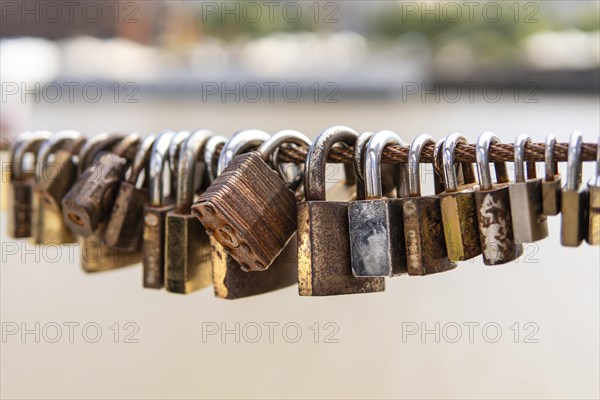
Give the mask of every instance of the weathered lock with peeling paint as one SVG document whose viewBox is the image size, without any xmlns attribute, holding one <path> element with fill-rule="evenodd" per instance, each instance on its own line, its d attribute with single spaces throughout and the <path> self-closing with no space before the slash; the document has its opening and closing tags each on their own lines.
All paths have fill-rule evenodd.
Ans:
<svg viewBox="0 0 600 400">
<path fill-rule="evenodd" d="M 484 265 L 497 265 L 506 263 L 514 260 L 521 256 L 523 252 L 522 244 L 517 244 L 514 239 L 512 224 L 511 208 L 509 196 L 508 177 L 504 163 L 495 163 L 497 184 L 492 184 L 491 173 L 489 166 L 489 145 L 500 141 L 492 132 L 484 132 L 479 137 L 477 142 L 476 153 L 480 189 L 475 192 L 475 198 L 481 246 Z"/>
<path fill-rule="evenodd" d="M 452 261 L 461 261 L 473 258 L 481 254 L 481 250 L 474 193 L 477 187 L 472 164 L 468 163 L 461 164 L 464 183 L 459 184 L 454 161 L 454 154 L 457 144 L 467 144 L 466 138 L 458 133 L 453 133 L 445 140 L 442 157 L 445 180 L 445 190 L 439 194 L 441 213 L 448 257 Z"/>
<path fill-rule="evenodd" d="M 518 243 L 531 243 L 546 238 L 548 234 L 547 218 L 543 213 L 541 179 L 536 177 L 535 162 L 527 162 L 527 178 L 525 177 L 524 156 L 526 143 L 530 143 L 531 139 L 528 135 L 524 134 L 516 138 L 514 149 L 515 171 L 515 182 L 509 186 L 509 195 L 511 206 L 511 213 L 514 236 L 514 240 Z"/>
<path fill-rule="evenodd" d="M 569 247 L 578 247 L 586 236 L 588 221 L 588 211 L 589 193 L 586 188 L 581 184 L 582 178 L 582 169 L 581 154 L 583 137 L 581 133 L 577 131 L 572 133 L 569 144 L 568 153 L 567 178 L 566 183 L 562 191 L 561 202 L 561 245 Z"/>
<path fill-rule="evenodd" d="M 407 273 L 407 264 L 404 240 L 402 202 L 401 198 L 385 198 L 382 181 L 381 158 L 384 148 L 390 144 L 405 145 L 399 136 L 391 131 L 380 131 L 371 137 L 366 147 L 364 166 L 364 192 L 366 198 L 350 202 L 348 206 L 349 232 L 352 269 L 354 276 L 359 277 L 393 276 Z"/>
</svg>

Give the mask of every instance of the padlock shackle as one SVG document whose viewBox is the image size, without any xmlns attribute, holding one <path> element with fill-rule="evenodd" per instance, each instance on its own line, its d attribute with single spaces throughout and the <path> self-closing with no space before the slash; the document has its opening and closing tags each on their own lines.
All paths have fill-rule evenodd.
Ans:
<svg viewBox="0 0 600 400">
<path fill-rule="evenodd" d="M 515 178 L 515 182 L 520 183 L 524 183 L 526 179 L 525 174 L 525 162 L 524 158 L 525 154 L 525 150 L 527 143 L 532 143 L 532 140 L 530 136 L 526 134 L 522 134 L 517 137 L 514 146 L 514 158 Z M 535 163 L 527 162 L 527 179 L 532 179 L 536 178 Z"/>
<path fill-rule="evenodd" d="M 306 201 L 325 201 L 326 183 L 326 171 L 327 159 L 329 152 L 335 143 L 344 143 L 349 146 L 353 146 L 360 135 L 354 130 L 345 126 L 333 126 L 323 131 L 315 140 L 311 145 L 308 151 L 305 167 L 305 177 L 304 184 Z"/>
<path fill-rule="evenodd" d="M 116 144 L 112 150 L 112 153 L 122 158 L 127 158 L 126 156 L 132 148 L 136 148 L 136 154 L 137 152 L 137 148 L 141 142 L 141 138 L 140 134 L 134 132 L 128 134 L 121 140 Z"/>
<path fill-rule="evenodd" d="M 367 146 L 372 137 L 375 135 L 375 132 L 367 131 L 360 134 L 356 141 L 354 145 L 353 158 L 353 165 L 355 174 L 359 184 L 363 184 L 364 187 L 365 179 L 364 169 L 365 167 L 365 155 Z"/>
<path fill-rule="evenodd" d="M 263 160 L 274 169 L 276 168 L 283 181 L 286 181 L 287 175 L 286 177 L 285 171 L 279 163 L 277 163 L 277 158 L 280 146 L 284 144 L 294 144 L 300 146 L 310 146 L 310 139 L 299 131 L 287 129 L 278 132 L 274 134 L 264 142 L 260 146 L 257 150 Z M 298 172 L 292 181 L 286 183 L 290 190 L 295 191 L 302 183 L 304 175 L 304 168 L 298 168 Z"/>
<path fill-rule="evenodd" d="M 131 168 L 126 178 L 126 182 L 136 185 L 138 181 L 142 171 L 146 168 L 149 161 L 154 142 L 156 138 L 154 135 L 151 135 L 144 138 L 144 139 L 140 144 L 135 157 L 132 163 Z"/>
<path fill-rule="evenodd" d="M 80 176 L 83 172 L 92 162 L 98 153 L 113 146 L 124 138 L 125 134 L 116 132 L 114 133 L 102 133 L 93 135 L 87 139 L 85 143 L 81 148 L 78 155 L 79 159 L 78 170 L 78 176 Z"/>
<path fill-rule="evenodd" d="M 218 174 L 218 168 L 215 164 L 215 157 L 216 151 L 219 146 L 223 146 L 227 141 L 227 137 L 216 135 L 207 140 L 204 146 L 204 154 L 203 158 L 205 166 L 207 170 L 207 175 L 210 183 L 212 183 L 216 178 Z"/>
<path fill-rule="evenodd" d="M 164 167 L 168 160 L 168 154 L 170 143 L 175 135 L 175 132 L 167 130 L 160 133 L 155 140 L 152 148 L 152 152 L 150 158 L 148 173 L 149 179 L 149 203 L 153 206 L 159 206 L 164 204 L 165 198 L 163 179 Z"/>
<path fill-rule="evenodd" d="M 573 191 L 577 191 L 582 181 L 582 162 L 581 157 L 583 137 L 582 133 L 579 131 L 575 131 L 571 134 L 568 149 L 567 172 L 566 190 Z"/>
<path fill-rule="evenodd" d="M 43 179 L 44 172 L 49 160 L 51 154 L 60 148 L 64 147 L 66 143 L 70 143 L 84 140 L 84 136 L 80 132 L 72 130 L 63 130 L 65 131 L 60 131 L 54 134 L 42 144 L 38 152 L 37 158 L 36 181 L 39 182 Z"/>
<path fill-rule="evenodd" d="M 389 145 L 407 145 L 395 132 L 387 130 L 382 130 L 373 135 L 368 142 L 366 147 L 364 167 L 364 173 L 365 195 L 367 200 L 378 199 L 383 198 L 383 190 L 381 168 L 381 159 L 384 149 Z"/>
<path fill-rule="evenodd" d="M 197 170 L 196 165 L 202 159 L 203 149 L 208 139 L 214 136 L 214 133 L 206 129 L 203 129 L 192 132 L 182 144 L 178 158 L 177 175 L 176 212 L 183 214 L 189 214 L 194 199 L 195 189 L 194 184 L 196 180 L 196 173 L 199 173 L 201 177 L 204 176 L 204 171 L 205 165 L 203 161 L 201 163 L 202 169 Z M 199 185 L 200 188 L 203 182 L 201 178 Z"/>
<path fill-rule="evenodd" d="M 433 137 L 427 134 L 423 134 L 416 137 L 412 142 L 409 149 L 408 160 L 409 193 L 410 197 L 417 197 L 421 196 L 420 177 L 420 165 L 419 167 L 421 153 L 424 147 L 429 144 L 435 145 L 436 143 Z"/>
<path fill-rule="evenodd" d="M 37 131 L 33 132 L 26 132 L 21 136 L 22 140 L 16 140 L 13 144 L 13 146 L 10 151 L 11 157 L 10 161 L 11 173 L 10 181 L 21 181 L 25 178 L 23 170 L 23 164 L 24 158 L 27 153 L 33 153 L 35 159 L 34 161 L 37 165 L 38 156 L 37 154 L 40 146 L 51 136 L 51 132 L 45 131 Z"/>
<path fill-rule="evenodd" d="M 480 186 L 480 190 L 490 190 L 493 186 L 491 177 L 491 173 L 489 165 L 489 148 L 492 143 L 500 143 L 499 139 L 493 132 L 485 131 L 478 138 L 476 146 L 476 155 L 478 178 Z M 504 183 L 508 182 L 508 176 L 504 162 L 499 162 L 494 164 L 498 183 Z"/>
<path fill-rule="evenodd" d="M 176 176 L 177 174 L 179 161 L 178 158 L 181 153 L 181 149 L 184 142 L 188 139 L 191 134 L 191 131 L 178 131 L 175 135 L 171 141 L 168 152 L 168 156 L 169 166 L 172 176 Z"/>
<path fill-rule="evenodd" d="M 459 133 L 451 134 L 445 139 L 442 156 L 442 160 L 445 185 L 446 192 L 454 192 L 458 191 L 458 180 L 455 167 L 454 158 L 455 151 L 458 144 L 468 144 L 466 137 Z M 471 172 L 465 171 L 465 163 L 463 163 L 463 177 L 466 181 L 468 175 L 472 176 Z M 467 168 L 472 168 L 469 162 Z"/>
<path fill-rule="evenodd" d="M 218 167 L 217 174 L 220 175 L 236 155 L 240 154 L 252 148 L 260 146 L 265 141 L 269 138 L 269 134 L 261 130 L 250 129 L 237 132 L 226 142 L 222 149 L 218 162 Z"/>
<path fill-rule="evenodd" d="M 546 137 L 545 144 L 544 152 L 545 172 L 545 181 L 553 181 L 555 176 L 558 175 L 558 170 L 557 163 L 554 159 L 553 153 L 556 141 L 555 135 L 550 134 Z"/>
</svg>

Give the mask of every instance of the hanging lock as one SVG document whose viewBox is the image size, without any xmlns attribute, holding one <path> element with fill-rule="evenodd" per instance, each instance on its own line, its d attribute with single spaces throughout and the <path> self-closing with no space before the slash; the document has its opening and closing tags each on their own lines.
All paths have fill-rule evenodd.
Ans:
<svg viewBox="0 0 600 400">
<path fill-rule="evenodd" d="M 382 181 L 382 172 L 381 157 L 385 147 L 392 144 L 405 145 L 398 135 L 390 131 L 381 131 L 371 137 L 366 147 L 366 158 L 364 164 L 364 189 L 365 199 L 349 202 L 348 209 L 350 245 L 352 271 L 355 277 L 391 276 L 407 273 L 407 267 L 403 223 L 402 200 L 398 198 L 385 198 Z M 355 145 L 355 150 L 361 147 L 360 143 Z M 354 161 L 361 160 L 358 156 Z M 363 175 L 357 171 L 357 176 Z"/>
<path fill-rule="evenodd" d="M 177 161 L 178 167 L 176 172 L 177 180 L 175 209 L 167 214 L 166 221 L 165 275 L 166 283 L 166 289 L 171 292 L 186 294 L 208 286 L 212 284 L 211 251 L 210 239 L 200 221 L 190 212 L 196 190 L 205 188 L 206 184 L 203 180 L 205 173 L 205 166 L 203 160 L 199 165 L 198 160 L 202 160 L 203 150 L 208 140 L 215 137 L 213 133 L 207 130 L 199 130 L 192 133 L 180 146 L 179 156 L 169 158 Z M 226 141 L 221 137 L 216 137 L 220 141 Z"/>
<path fill-rule="evenodd" d="M 12 145 L 10 152 L 10 193 L 8 199 L 8 235 L 13 238 L 24 238 L 32 236 L 32 217 L 33 211 L 34 173 L 27 171 L 25 164 L 25 156 L 28 154 L 33 154 L 34 160 L 34 165 L 37 164 L 37 152 L 39 148 L 52 134 L 46 131 L 39 131 L 37 132 L 27 132 L 19 136 Z"/>
<path fill-rule="evenodd" d="M 298 205 L 298 273 L 299 295 L 304 296 L 321 296 L 384 291 L 385 287 L 384 277 L 374 277 L 358 278 L 353 275 L 350 253 L 350 243 L 347 201 L 327 201 L 325 197 L 326 169 L 328 153 L 334 144 L 342 142 L 349 146 L 354 145 L 359 135 L 352 129 L 341 126 L 334 126 L 321 133 L 309 148 L 305 166 L 305 190 L 306 200 Z M 340 185 L 347 186 L 342 181 Z"/>
<path fill-rule="evenodd" d="M 147 167 L 155 139 L 155 136 L 147 136 L 141 143 L 127 176 L 121 184 L 106 226 L 103 239 L 105 244 L 112 249 L 127 252 L 137 252 L 141 250 L 144 225 L 144 208 L 148 201 L 148 190 L 144 184 L 148 179 Z M 143 181 L 140 182 L 140 175 L 145 170 Z"/>
<path fill-rule="evenodd" d="M 43 144 L 38 153 L 38 167 L 36 171 L 36 183 L 34 197 L 33 230 L 32 232 L 34 243 L 39 244 L 61 243 L 61 244 L 77 242 L 76 238 L 63 220 L 62 207 L 61 203 L 63 198 L 73 185 L 77 176 L 77 166 L 73 159 L 74 155 L 86 141 L 81 133 L 74 131 L 61 131 L 53 135 Z M 50 161 L 51 155 L 54 158 Z"/>
<path fill-rule="evenodd" d="M 599 138 L 597 147 L 596 168 L 595 177 L 588 182 L 589 200 L 589 209 L 588 213 L 589 217 L 588 231 L 586 241 L 592 245 L 600 245 L 600 136 Z"/>
<path fill-rule="evenodd" d="M 446 271 L 456 268 L 457 265 L 449 260 L 447 253 L 439 199 L 438 195 L 426 196 L 421 196 L 419 167 L 421 151 L 426 144 L 435 144 L 434 139 L 428 135 L 421 135 L 414 139 L 410 146 L 408 163 L 409 177 L 409 197 L 403 199 L 403 209 L 405 245 L 407 257 L 407 267 L 409 275 L 424 275 Z"/>
<path fill-rule="evenodd" d="M 581 183 L 582 179 L 582 169 L 581 152 L 583 137 L 581 133 L 577 131 L 571 134 L 568 150 L 567 173 L 567 178 L 566 183 L 562 191 L 561 204 L 561 212 L 562 216 L 561 225 L 561 245 L 569 247 L 578 247 L 586 235 L 588 220 L 587 214 L 588 210 L 589 193 Z"/>
<path fill-rule="evenodd" d="M 557 164 L 553 158 L 554 147 L 556 142 L 554 135 L 548 135 L 546 139 L 544 154 L 545 162 L 545 177 L 541 184 L 542 194 L 542 209 L 544 215 L 557 215 L 561 210 L 561 176 L 558 172 Z"/>
<path fill-rule="evenodd" d="M 0 197 L 0 210 L 5 211 L 9 210 L 9 203 L 12 203 L 9 196 L 12 196 L 11 181 L 12 169 L 12 164 L 14 157 L 14 152 L 24 141 L 31 139 L 34 132 L 26 131 L 19 134 L 14 138 L 8 139 L 0 138 L 0 158 L 2 162 L 2 177 Z M 12 211 L 9 211 L 11 215 L 12 217 Z"/>
<path fill-rule="evenodd" d="M 527 134 L 522 134 L 515 140 L 514 151 L 515 182 L 509 185 L 509 195 L 511 206 L 511 215 L 515 243 L 531 243 L 546 238 L 548 234 L 547 217 L 543 214 L 542 207 L 542 199 L 541 178 L 536 177 L 535 162 L 527 162 L 527 180 L 525 176 L 524 159 L 525 147 L 527 143 L 531 143 L 531 139 Z"/>
<path fill-rule="evenodd" d="M 212 232 L 215 240 L 228 249 L 229 253 L 241 266 L 244 271 L 263 271 L 267 269 L 288 243 L 296 231 L 296 196 L 274 169 L 267 164 L 273 151 L 284 143 L 293 143 L 297 145 L 307 145 L 311 142 L 301 133 L 294 131 L 282 131 L 266 141 L 258 150 L 236 156 L 224 171 L 203 194 L 194 206 L 194 210 L 205 227 Z M 294 185 L 298 186 L 301 181 L 297 181 Z"/>
<path fill-rule="evenodd" d="M 477 219 L 477 213 L 474 194 L 477 184 L 471 162 L 460 164 L 464 183 L 459 184 L 454 161 L 454 155 L 457 144 L 467 144 L 466 138 L 457 132 L 448 136 L 444 143 L 442 155 L 445 186 L 445 191 L 439 194 L 441 213 L 448 257 L 452 261 L 464 261 L 475 257 L 481 254 L 481 250 Z"/>
<path fill-rule="evenodd" d="M 267 270 L 256 272 L 243 272 L 241 265 L 229 254 L 229 249 L 215 240 L 213 231 L 206 231 L 211 237 L 212 251 L 211 255 L 213 282 L 215 294 L 218 298 L 233 299 L 247 297 L 272 291 L 289 286 L 297 282 L 297 277 L 294 247 L 288 244 Z M 269 139 L 269 135 L 259 130 L 246 130 L 234 134 L 223 147 L 218 162 L 218 173 L 219 177 L 235 157 L 245 151 L 259 146 Z M 236 235 L 232 228 L 226 225 L 222 229 L 221 235 L 227 234 Z M 198 216 L 198 209 L 195 205 L 192 212 Z M 204 214 L 212 211 L 204 209 L 199 211 Z M 206 158 L 206 165 L 210 164 L 210 158 Z"/>
<path fill-rule="evenodd" d="M 522 244 L 515 243 L 513 231 L 509 191 L 508 187 L 509 183 L 505 163 L 495 163 L 496 176 L 497 184 L 493 185 L 489 165 L 489 148 L 492 143 L 499 143 L 499 139 L 492 132 L 483 132 L 478 139 L 476 149 L 476 156 L 480 187 L 475 193 L 477 216 L 483 260 L 485 265 L 497 265 L 506 263 L 514 260 L 521 256 L 523 252 Z"/>
</svg>

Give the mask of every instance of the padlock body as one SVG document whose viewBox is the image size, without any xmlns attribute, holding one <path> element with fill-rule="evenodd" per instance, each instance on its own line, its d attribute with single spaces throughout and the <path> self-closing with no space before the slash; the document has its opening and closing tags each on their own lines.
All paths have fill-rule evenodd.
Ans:
<svg viewBox="0 0 600 400">
<path fill-rule="evenodd" d="M 479 190 L 474 193 L 475 198 L 480 238 L 483 260 L 485 265 L 497 265 L 510 262 L 521 256 L 523 252 L 523 245 L 515 243 L 512 225 L 512 221 L 509 190 L 506 184 L 499 184 L 488 190 Z"/>
<path fill-rule="evenodd" d="M 363 200 L 350 202 L 348 207 L 350 249 L 353 275 L 357 277 L 391 276 L 407 273 L 406 255 L 405 251 L 402 209 L 402 199 L 378 199 L 376 200 Z"/>
<path fill-rule="evenodd" d="M 77 166 L 73 161 L 71 152 L 64 150 L 58 150 L 54 155 L 54 160 L 46 165 L 41 172 L 39 181 L 36 183 L 41 192 L 46 207 L 60 212 L 62 208 L 62 200 L 76 181 Z"/>
<path fill-rule="evenodd" d="M 297 282 L 297 257 L 295 234 L 266 271 L 244 272 L 239 263 L 228 254 L 221 244 L 211 238 L 212 249 L 211 253 L 212 275 L 215 296 L 224 299 L 238 299 L 266 293 L 293 285 Z"/>
<path fill-rule="evenodd" d="M 97 230 L 91 235 L 83 237 L 79 237 L 79 242 L 82 268 L 86 273 L 99 272 L 111 270 L 135 264 L 140 261 L 140 256 L 139 252 L 127 252 L 114 250 L 106 246 L 102 240 L 106 224 L 102 223 Z"/>
<path fill-rule="evenodd" d="M 348 202 L 320 201 L 307 201 L 298 204 L 298 275 L 299 295 L 304 296 L 321 296 L 384 291 L 385 287 L 384 277 L 360 278 L 355 277 L 352 272 L 348 219 Z"/>
<path fill-rule="evenodd" d="M 256 152 L 238 155 L 201 196 L 199 200 L 193 207 L 193 211 L 207 229 L 213 234 L 213 238 L 223 246 L 245 271 L 262 271 L 267 269 L 288 242 L 296 229 L 296 201 L 294 193 L 288 188 L 275 171 L 268 166 Z"/>
<path fill-rule="evenodd" d="M 64 221 L 71 230 L 78 235 L 83 236 L 91 235 L 98 229 L 98 225 L 106 220 L 112 208 L 121 183 L 124 179 L 126 160 L 112 153 L 103 153 L 96 162 L 89 166 L 78 179 L 62 201 Z"/>
<path fill-rule="evenodd" d="M 592 245 L 600 245 L 600 186 L 592 185 L 588 185 L 589 201 L 588 220 L 589 218 L 587 237 L 587 242 Z"/>
<path fill-rule="evenodd" d="M 21 238 L 30 237 L 32 234 L 33 183 L 26 181 L 12 181 L 9 186 L 8 207 L 8 235 L 13 238 Z"/>
<path fill-rule="evenodd" d="M 2 173 L 0 185 L 0 211 L 8 211 L 10 202 L 9 197 L 11 193 L 10 185 L 11 179 L 11 170 L 10 172 L 11 162 L 7 161 L 9 157 L 8 152 L 4 151 L 0 151 L 0 157 L 2 168 Z"/>
<path fill-rule="evenodd" d="M 448 258 L 453 262 L 467 260 L 475 257 L 481 254 L 481 250 L 477 219 L 477 214 L 473 189 L 462 191 L 441 193 L 439 196 L 441 213 L 443 224 Z"/>
<path fill-rule="evenodd" d="M 456 268 L 456 263 L 451 262 L 447 254 L 443 225 L 439 200 L 436 196 L 421 196 L 423 197 L 402 198 L 403 208 L 405 245 L 407 256 L 407 267 L 409 275 L 424 275 L 447 271 Z"/>
<path fill-rule="evenodd" d="M 104 233 L 104 241 L 108 247 L 118 250 L 125 251 L 140 251 L 142 242 L 144 226 L 144 208 L 148 201 L 148 190 L 144 188 L 137 188 L 134 184 L 127 182 L 123 182 L 120 187 L 119 191 L 108 220 L 106 229 Z"/>
<path fill-rule="evenodd" d="M 45 193 L 35 187 L 33 196 L 32 233 L 33 243 L 40 245 L 55 244 L 77 243 L 77 238 L 65 224 L 63 218 L 61 211 L 48 204 L 44 196 Z"/>
<path fill-rule="evenodd" d="M 203 226 L 193 214 L 179 214 L 171 211 L 167 216 L 166 225 L 166 242 L 165 269 L 166 289 L 171 292 L 185 294 L 212 285 L 211 248 L 210 240 Z"/>
<path fill-rule="evenodd" d="M 174 205 L 156 206 L 149 206 L 144 207 L 143 257 L 143 284 L 145 288 L 152 288 L 159 289 L 164 286 L 164 281 L 165 231 L 166 217 L 168 213 L 174 209 Z"/>
<path fill-rule="evenodd" d="M 546 238 L 548 234 L 547 216 L 543 214 L 542 205 L 542 199 L 541 178 L 528 179 L 524 182 L 516 182 L 509 185 L 509 196 L 511 204 L 511 215 L 515 243 L 531 243 Z"/>
<path fill-rule="evenodd" d="M 561 175 L 555 175 L 553 179 L 549 181 L 543 180 L 541 184 L 542 196 L 542 209 L 544 215 L 558 215 L 561 211 Z"/>
<path fill-rule="evenodd" d="M 563 190 L 562 193 L 561 203 L 562 207 L 561 212 L 562 216 L 561 223 L 561 245 L 569 247 L 578 247 L 581 243 L 586 235 L 588 220 L 587 214 L 588 208 L 589 192 L 582 187 L 578 190 Z"/>
</svg>

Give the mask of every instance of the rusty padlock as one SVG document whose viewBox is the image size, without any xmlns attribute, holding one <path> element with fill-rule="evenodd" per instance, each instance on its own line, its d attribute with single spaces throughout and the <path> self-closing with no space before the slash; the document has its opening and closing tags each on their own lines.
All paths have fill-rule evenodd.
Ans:
<svg viewBox="0 0 600 400">
<path fill-rule="evenodd" d="M 588 182 L 589 200 L 589 208 L 588 213 L 589 217 L 588 230 L 586 240 L 590 245 L 600 245 L 600 136 L 597 144 L 596 167 L 595 176 Z"/>
<path fill-rule="evenodd" d="M 26 131 L 20 133 L 13 138 L 8 138 L 0 137 L 0 159 L 2 163 L 2 177 L 0 197 L 0 211 L 7 211 L 10 202 L 9 198 L 12 193 L 11 186 L 11 182 L 12 160 L 15 158 L 13 154 L 17 147 L 25 141 L 30 139 L 34 133 L 30 131 Z"/>
<path fill-rule="evenodd" d="M 362 183 L 360 177 L 364 175 L 364 189 L 365 199 L 350 202 L 348 206 L 349 230 L 352 271 L 355 277 L 391 276 L 407 273 L 406 253 L 404 238 L 402 203 L 401 198 L 386 198 L 383 191 L 381 157 L 385 147 L 392 144 L 405 145 L 398 135 L 390 131 L 381 131 L 371 137 L 366 148 L 366 158 L 364 162 L 364 174 L 358 172 L 361 168 L 357 168 L 358 183 Z M 392 175 L 386 179 L 394 180 L 393 170 Z M 356 143 L 355 150 L 363 144 Z M 363 157 L 355 157 L 355 163 Z"/>
<path fill-rule="evenodd" d="M 553 152 L 556 141 L 555 135 L 547 135 L 546 140 L 544 153 L 545 163 L 545 177 L 541 184 L 542 194 L 542 207 L 544 215 L 556 215 L 560 213 L 561 209 L 561 176 L 558 171 L 557 164 L 554 160 Z"/>
<path fill-rule="evenodd" d="M 50 244 L 57 243 L 61 244 L 78 242 L 76 238 L 63 220 L 61 203 L 62 199 L 74 184 L 77 173 L 77 166 L 73 158 L 85 142 L 85 137 L 77 131 L 60 131 L 51 136 L 43 145 L 38 152 L 38 166 L 36 170 L 36 181 L 34 197 L 33 220 L 33 228 L 32 233 L 34 244 Z M 51 163 L 50 156 L 54 156 Z"/>
<path fill-rule="evenodd" d="M 359 134 L 350 128 L 342 126 L 334 126 L 322 132 L 310 146 L 305 166 L 305 190 L 306 200 L 298 205 L 298 273 L 299 295 L 304 296 L 321 296 L 384 291 L 385 287 L 384 277 L 374 277 L 358 278 L 353 275 L 350 254 L 350 244 L 348 220 L 348 201 L 327 201 L 325 197 L 326 171 L 327 157 L 332 145 L 341 142 L 353 147 Z"/>
<path fill-rule="evenodd" d="M 112 249 L 127 252 L 136 252 L 141 250 L 144 224 L 144 208 L 148 201 L 148 191 L 143 182 L 148 180 L 147 168 L 155 138 L 151 135 L 146 137 L 141 143 L 137 153 L 126 178 L 121 184 L 106 226 L 103 239 L 105 244 Z M 146 171 L 142 181 L 139 175 Z"/>
<path fill-rule="evenodd" d="M 34 188 L 35 174 L 26 170 L 25 161 L 26 154 L 33 154 L 34 158 L 34 166 L 37 162 L 37 153 L 40 147 L 52 134 L 46 131 L 38 131 L 23 134 L 14 142 L 10 150 L 10 192 L 8 200 L 8 235 L 13 238 L 24 238 L 32 236 L 32 224 Z"/>
<path fill-rule="evenodd" d="M 536 178 L 535 162 L 527 162 L 527 178 L 525 174 L 524 161 L 525 147 L 527 143 L 531 143 L 531 139 L 527 134 L 522 134 L 515 140 L 514 151 L 515 181 L 509 187 L 509 195 L 511 206 L 511 213 L 514 236 L 514 240 L 518 243 L 531 243 L 546 238 L 548 234 L 547 217 L 543 214 L 542 207 L 543 198 L 542 200 L 541 178 Z"/>
<path fill-rule="evenodd" d="M 422 196 L 420 186 L 420 157 L 423 147 L 428 144 L 437 144 L 430 135 L 421 135 L 414 139 L 410 146 L 408 163 L 409 177 L 409 193 L 410 197 L 402 199 L 404 232 L 408 275 L 424 275 L 446 271 L 456 268 L 456 263 L 450 261 L 447 252 L 442 219 L 439 199 L 438 195 Z"/>
<path fill-rule="evenodd" d="M 587 212 L 588 212 L 589 193 L 582 183 L 582 165 L 581 156 L 583 136 L 579 130 L 571 134 L 568 150 L 567 176 L 566 183 L 562 191 L 561 204 L 561 245 L 569 247 L 578 247 L 586 235 L 588 220 Z"/>
<path fill-rule="evenodd" d="M 439 194 L 441 212 L 448 256 L 451 261 L 461 261 L 473 258 L 481 254 L 481 250 L 474 193 L 477 188 L 477 184 L 471 163 L 460 164 L 464 181 L 459 186 L 454 160 L 454 155 L 457 144 L 467 144 L 466 138 L 458 133 L 453 133 L 447 137 L 444 144 L 442 156 L 445 187 L 445 191 Z"/>
<path fill-rule="evenodd" d="M 175 209 L 167 214 L 166 221 L 165 273 L 166 291 L 185 294 L 212 285 L 211 248 L 210 239 L 201 223 L 190 211 L 197 191 L 206 187 L 207 182 L 203 182 L 205 172 L 205 168 L 202 155 L 206 142 L 215 135 L 207 130 L 199 130 L 192 133 L 180 146 L 179 156 L 170 158 L 170 162 L 177 161 L 178 167 L 176 172 L 177 180 Z M 200 180 L 196 185 L 197 177 L 200 176 Z"/>
<path fill-rule="evenodd" d="M 496 177 L 497 184 L 492 184 L 489 162 L 489 148 L 492 143 L 499 143 L 497 136 L 490 132 L 483 132 L 478 139 L 476 149 L 476 156 L 479 179 L 479 188 L 475 193 L 475 197 L 480 238 L 483 260 L 485 265 L 497 265 L 506 263 L 514 260 L 521 256 L 523 252 L 522 244 L 515 243 L 512 224 L 511 210 L 508 187 L 509 183 L 505 163 L 495 163 Z"/>
</svg>

